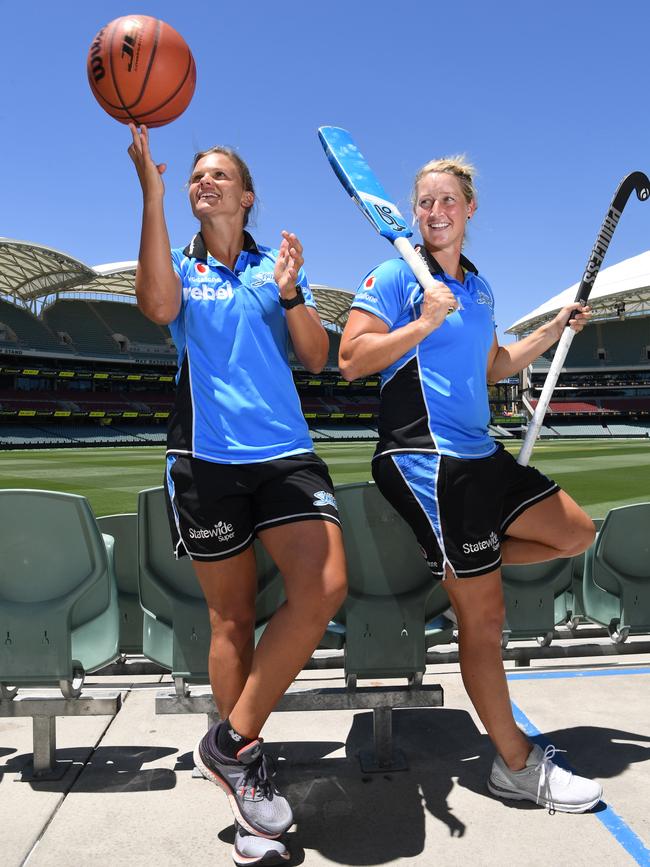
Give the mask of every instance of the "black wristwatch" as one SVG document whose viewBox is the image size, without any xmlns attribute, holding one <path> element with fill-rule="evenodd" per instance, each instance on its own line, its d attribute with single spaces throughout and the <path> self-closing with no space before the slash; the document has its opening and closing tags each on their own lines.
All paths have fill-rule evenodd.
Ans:
<svg viewBox="0 0 650 867">
<path fill-rule="evenodd" d="M 285 309 L 291 309 L 296 306 L 305 303 L 305 299 L 302 290 L 300 286 L 296 286 L 296 296 L 290 299 L 286 299 L 279 295 L 279 302 L 281 306 Z"/>
</svg>

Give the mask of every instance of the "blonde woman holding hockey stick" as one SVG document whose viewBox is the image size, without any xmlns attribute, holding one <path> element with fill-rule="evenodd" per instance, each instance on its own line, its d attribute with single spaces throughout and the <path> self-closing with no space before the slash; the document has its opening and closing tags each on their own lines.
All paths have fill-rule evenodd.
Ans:
<svg viewBox="0 0 650 867">
<path fill-rule="evenodd" d="M 380 371 L 382 383 L 378 446 L 373 461 L 373 476 L 381 491 L 413 529 L 434 576 L 443 581 L 458 620 L 461 671 L 465 687 L 497 751 L 487 786 L 493 794 L 506 799 L 531 800 L 557 810 L 582 813 L 597 804 L 602 794 L 601 785 L 563 770 L 551 761 L 556 748 L 533 746 L 514 722 L 501 655 L 501 638 L 505 613 L 500 568 L 502 563 L 523 564 L 576 555 L 585 550 L 594 538 L 594 523 L 564 491 L 533 467 L 523 467 L 489 436 L 488 384 L 520 372 L 558 340 L 568 322 L 577 333 L 588 322 L 589 307 L 576 303 L 564 307 L 553 320 L 516 343 L 501 347 L 494 331 L 494 297 L 488 283 L 462 252 L 466 229 L 477 208 L 473 168 L 461 157 L 430 161 L 416 174 L 412 198 L 413 212 L 423 240 L 418 252 L 437 282 L 423 292 L 407 263 L 393 258 L 367 274 L 358 289 L 341 342 L 339 362 L 343 376 L 350 381 Z"/>
</svg>

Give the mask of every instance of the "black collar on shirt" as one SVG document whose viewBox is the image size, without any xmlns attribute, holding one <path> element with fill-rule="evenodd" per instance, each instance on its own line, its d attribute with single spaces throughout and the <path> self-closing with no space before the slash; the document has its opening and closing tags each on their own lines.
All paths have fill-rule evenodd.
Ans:
<svg viewBox="0 0 650 867">
<path fill-rule="evenodd" d="M 201 231 L 195 234 L 190 242 L 183 251 L 183 254 L 189 258 L 200 259 L 206 261 L 208 253 Z M 249 252 L 260 253 L 255 241 L 251 235 L 244 229 L 244 233 L 243 251 Z"/>
<path fill-rule="evenodd" d="M 424 260 L 432 275 L 438 277 L 444 275 L 444 270 L 424 245 L 417 245 L 416 249 Z M 460 256 L 460 264 L 463 269 L 477 275 L 479 270 L 462 254 Z"/>
</svg>

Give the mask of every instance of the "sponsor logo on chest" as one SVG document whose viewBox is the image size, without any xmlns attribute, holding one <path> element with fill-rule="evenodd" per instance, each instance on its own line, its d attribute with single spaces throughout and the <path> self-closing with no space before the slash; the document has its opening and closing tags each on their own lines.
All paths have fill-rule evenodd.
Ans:
<svg viewBox="0 0 650 867">
<path fill-rule="evenodd" d="M 234 294 L 232 286 L 229 281 L 220 282 L 220 285 L 209 285 L 219 283 L 219 279 L 214 277 L 206 279 L 205 276 L 199 284 L 196 278 L 191 278 L 190 285 L 183 287 L 183 295 L 186 300 L 207 301 L 225 301 L 233 298 Z"/>
</svg>

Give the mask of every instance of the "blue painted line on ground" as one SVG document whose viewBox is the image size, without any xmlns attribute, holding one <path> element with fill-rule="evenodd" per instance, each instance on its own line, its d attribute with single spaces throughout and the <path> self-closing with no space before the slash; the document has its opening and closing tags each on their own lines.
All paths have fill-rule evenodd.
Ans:
<svg viewBox="0 0 650 867">
<path fill-rule="evenodd" d="M 556 671 L 506 672 L 508 680 L 559 679 L 578 677 L 602 677 L 626 675 L 650 675 L 650 667 L 643 668 L 607 669 L 583 671 Z"/>
<path fill-rule="evenodd" d="M 650 850 L 636 834 L 612 808 L 604 802 L 600 802 L 606 807 L 593 814 L 635 861 L 641 867 L 650 867 Z M 534 738 L 535 742 L 544 748 L 551 742 L 541 733 L 514 702 L 512 702 L 513 713 L 516 722 L 529 737 Z M 573 773 L 574 769 L 564 762 L 558 762 Z"/>
</svg>

